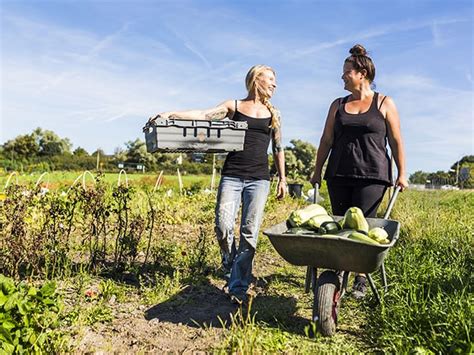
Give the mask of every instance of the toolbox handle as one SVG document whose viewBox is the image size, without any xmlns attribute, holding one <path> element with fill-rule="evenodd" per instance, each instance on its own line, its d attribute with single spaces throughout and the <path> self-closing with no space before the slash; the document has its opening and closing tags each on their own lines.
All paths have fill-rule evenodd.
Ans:
<svg viewBox="0 0 474 355">
<path fill-rule="evenodd" d="M 223 128 L 238 129 L 247 129 L 248 125 L 244 122 L 239 122 L 231 120 L 206 120 L 184 119 L 166 118 L 165 121 L 167 126 L 180 126 L 178 122 L 191 122 L 191 125 L 184 128 L 210 128 L 219 129 Z M 149 120 L 143 129 L 144 133 L 152 126 L 156 126 L 155 120 Z M 164 119 L 159 116 L 153 118 L 156 119 Z"/>
</svg>

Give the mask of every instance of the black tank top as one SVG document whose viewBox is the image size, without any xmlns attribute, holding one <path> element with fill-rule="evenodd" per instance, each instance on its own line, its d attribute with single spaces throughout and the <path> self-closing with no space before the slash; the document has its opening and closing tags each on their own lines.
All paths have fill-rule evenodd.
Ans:
<svg viewBox="0 0 474 355">
<path fill-rule="evenodd" d="M 385 119 L 383 115 L 377 107 L 378 99 L 378 94 L 375 91 L 371 105 L 367 112 L 356 114 L 350 114 L 345 111 L 345 104 L 348 100 L 349 96 L 341 99 L 339 107 L 335 114 L 334 137 L 333 143 L 324 179 L 343 178 L 372 179 L 388 184 L 392 184 L 391 167 L 390 160 L 387 150 L 387 131 Z"/>
<path fill-rule="evenodd" d="M 236 109 L 232 119 L 236 121 L 242 121 L 247 122 L 248 126 L 245 137 L 244 144 L 244 149 L 240 151 L 228 153 L 221 174 L 224 176 L 233 176 L 247 179 L 260 180 L 270 180 L 268 162 L 268 155 L 267 153 L 270 141 L 271 128 L 269 128 L 271 117 L 265 118 L 256 118 L 248 116 L 240 112 Z"/>
</svg>

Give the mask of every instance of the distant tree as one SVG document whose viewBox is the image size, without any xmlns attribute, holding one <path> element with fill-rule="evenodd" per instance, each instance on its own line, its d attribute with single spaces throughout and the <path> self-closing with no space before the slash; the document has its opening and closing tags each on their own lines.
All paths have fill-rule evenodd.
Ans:
<svg viewBox="0 0 474 355">
<path fill-rule="evenodd" d="M 85 149 L 81 147 L 77 147 L 73 152 L 73 155 L 79 157 L 88 157 L 89 155 L 89 154 Z"/>
<path fill-rule="evenodd" d="M 14 160 L 21 159 L 31 159 L 35 157 L 39 154 L 40 150 L 40 146 L 34 134 L 28 134 L 26 135 L 20 135 L 13 139 L 8 141 L 2 146 L 3 154 L 5 158 Z"/>
<path fill-rule="evenodd" d="M 90 155 L 96 158 L 98 153 L 100 158 L 101 157 L 107 156 L 105 152 L 105 151 L 100 148 L 99 148 Z"/>
<path fill-rule="evenodd" d="M 456 162 L 451 166 L 451 169 L 456 169 L 456 168 L 458 164 L 461 166 L 465 164 L 473 163 L 474 165 L 474 155 L 465 155 L 467 156 L 463 156 L 459 161 L 459 162 Z"/>
<path fill-rule="evenodd" d="M 303 174 L 304 166 L 302 162 L 298 159 L 293 151 L 289 149 L 284 150 L 285 160 L 285 168 L 286 174 L 290 183 L 303 183 L 305 179 Z"/>
<path fill-rule="evenodd" d="M 36 128 L 33 132 L 33 136 L 34 136 L 39 146 L 39 156 L 46 156 L 50 157 L 55 155 L 70 154 L 70 152 L 72 145 L 68 138 L 60 138 L 57 134 L 52 131 L 48 130 L 44 130 L 40 128 Z"/>
<path fill-rule="evenodd" d="M 145 143 L 139 139 L 135 139 L 137 140 L 126 142 L 126 148 L 127 161 L 135 163 L 141 163 L 145 164 L 146 168 L 149 170 L 156 168 L 156 159 L 152 154 L 147 152 Z"/>
<path fill-rule="evenodd" d="M 445 185 L 454 183 L 452 176 L 447 172 L 441 171 L 436 171 L 438 172 L 428 174 L 427 178 L 430 182 L 430 184 L 437 186 Z"/>
<path fill-rule="evenodd" d="M 425 184 L 428 177 L 428 173 L 421 171 L 416 171 L 415 173 L 411 174 L 409 178 L 409 182 L 413 184 Z"/>
<path fill-rule="evenodd" d="M 314 164 L 317 151 L 316 147 L 310 143 L 297 139 L 295 140 L 291 140 L 290 143 L 294 146 L 286 147 L 285 150 L 285 162 L 287 171 L 289 177 L 293 176 L 294 178 L 299 177 L 300 180 L 305 180 L 309 178 L 314 168 Z"/>
<path fill-rule="evenodd" d="M 450 174 L 454 177 L 455 181 L 457 175 L 457 182 L 460 188 L 474 188 L 474 155 L 466 155 L 452 165 L 451 167 Z"/>
<path fill-rule="evenodd" d="M 119 147 L 116 147 L 114 151 L 113 160 L 116 162 L 123 162 L 127 160 L 127 152 L 123 149 Z"/>
</svg>

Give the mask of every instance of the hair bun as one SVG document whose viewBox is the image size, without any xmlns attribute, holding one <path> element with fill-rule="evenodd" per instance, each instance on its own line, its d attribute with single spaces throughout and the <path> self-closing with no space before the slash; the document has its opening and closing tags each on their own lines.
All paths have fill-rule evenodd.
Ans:
<svg viewBox="0 0 474 355">
<path fill-rule="evenodd" d="M 367 55 L 367 51 L 366 50 L 362 45 L 358 44 L 355 44 L 350 50 L 351 55 L 356 56 L 365 56 Z"/>
</svg>

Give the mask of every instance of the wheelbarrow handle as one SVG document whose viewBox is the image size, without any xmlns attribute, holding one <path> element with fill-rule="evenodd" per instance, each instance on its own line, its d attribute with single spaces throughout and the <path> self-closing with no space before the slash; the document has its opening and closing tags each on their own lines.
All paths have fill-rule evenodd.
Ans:
<svg viewBox="0 0 474 355">
<path fill-rule="evenodd" d="M 319 183 L 315 183 L 314 188 L 313 202 L 316 203 L 317 203 L 317 197 L 319 194 Z"/>
<path fill-rule="evenodd" d="M 386 211 L 383 217 L 383 219 L 387 219 L 389 216 L 393 207 L 399 192 L 401 190 L 400 186 L 397 186 L 394 191 L 392 196 L 390 200 Z"/>
</svg>

